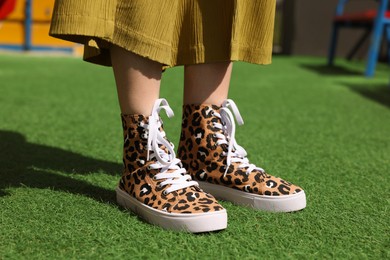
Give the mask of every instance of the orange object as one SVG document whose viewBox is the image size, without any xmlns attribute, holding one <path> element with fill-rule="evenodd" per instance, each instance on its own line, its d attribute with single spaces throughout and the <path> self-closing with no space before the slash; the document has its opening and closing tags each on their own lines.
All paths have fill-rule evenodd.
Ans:
<svg viewBox="0 0 390 260">
<path fill-rule="evenodd" d="M 351 22 L 349 23 L 358 22 L 369 22 L 373 23 L 377 15 L 377 10 L 368 10 L 359 13 L 345 14 L 337 16 L 334 19 L 334 21 L 339 22 Z M 388 12 L 385 12 L 385 17 L 390 18 L 390 11 L 386 11 Z"/>
<path fill-rule="evenodd" d="M 5 19 L 14 9 L 16 4 L 16 0 L 0 0 L 0 20 Z"/>
</svg>

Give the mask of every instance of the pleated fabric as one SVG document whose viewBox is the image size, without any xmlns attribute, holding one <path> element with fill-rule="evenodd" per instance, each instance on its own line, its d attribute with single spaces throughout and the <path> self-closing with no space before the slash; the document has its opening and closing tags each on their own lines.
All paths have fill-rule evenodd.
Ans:
<svg viewBox="0 0 390 260">
<path fill-rule="evenodd" d="M 84 59 L 93 63 L 110 66 L 109 45 L 114 44 L 139 55 L 161 63 L 168 67 L 184 65 L 225 61 L 244 61 L 259 64 L 267 64 L 271 62 L 275 7 L 275 0 L 81 0 L 56 0 L 50 31 L 51 36 L 78 43 L 84 44 Z"/>
</svg>

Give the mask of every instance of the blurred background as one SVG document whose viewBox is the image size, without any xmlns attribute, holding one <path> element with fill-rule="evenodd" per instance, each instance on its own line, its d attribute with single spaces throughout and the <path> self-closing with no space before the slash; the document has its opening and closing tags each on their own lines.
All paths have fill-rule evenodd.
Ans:
<svg viewBox="0 0 390 260">
<path fill-rule="evenodd" d="M 276 51 L 284 54 L 299 55 L 308 55 L 321 56 L 325 57 L 328 53 L 328 49 L 331 38 L 332 27 L 332 23 L 336 13 L 337 4 L 343 1 L 337 0 L 316 1 L 304 0 L 278 0 L 277 9 L 277 20 L 275 36 Z M 357 30 L 354 28 L 346 28 L 339 36 L 339 41 L 337 49 L 337 55 L 342 57 L 346 56 L 353 46 L 354 42 L 358 41 L 362 34 L 362 30 Z M 374 0 L 351 0 L 346 2 L 344 13 L 360 13 L 369 10 L 378 8 L 378 2 Z M 356 57 L 364 58 L 368 50 L 369 41 L 367 41 Z"/>
<path fill-rule="evenodd" d="M 48 35 L 54 4 L 55 0 L 0 0 L 0 50 L 5 51 L 41 51 L 49 53 L 50 52 L 60 52 L 78 55 L 82 55 L 82 47 L 76 44 L 56 39 Z"/>
</svg>

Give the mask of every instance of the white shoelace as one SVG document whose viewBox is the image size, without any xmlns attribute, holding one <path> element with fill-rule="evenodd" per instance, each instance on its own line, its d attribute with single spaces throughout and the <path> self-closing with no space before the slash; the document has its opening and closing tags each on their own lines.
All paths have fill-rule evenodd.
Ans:
<svg viewBox="0 0 390 260">
<path fill-rule="evenodd" d="M 167 185 L 171 186 L 164 191 L 165 194 L 191 186 L 198 186 L 197 182 L 192 180 L 191 176 L 186 174 L 186 170 L 181 167 L 181 161 L 177 159 L 174 150 L 173 144 L 165 139 L 165 132 L 160 130 L 162 123 L 159 114 L 161 110 L 165 110 L 166 114 L 170 119 L 174 114 L 168 103 L 165 99 L 157 99 L 153 108 L 152 113 L 149 117 L 149 123 L 141 126 L 148 130 L 148 131 L 147 150 L 148 148 L 147 161 L 155 158 L 157 161 L 149 166 L 150 169 L 161 169 L 159 173 L 154 176 L 154 180 L 159 180 L 166 179 L 159 184 L 161 188 Z M 161 145 L 165 147 L 169 152 L 160 148 Z"/>
<path fill-rule="evenodd" d="M 223 153 L 222 155 L 227 157 L 226 160 L 226 169 L 224 175 L 226 177 L 227 172 L 231 164 L 236 162 L 241 163 L 238 167 L 240 169 L 246 169 L 246 174 L 249 175 L 253 170 L 258 170 L 265 173 L 264 169 L 260 168 L 253 164 L 250 164 L 247 157 L 247 153 L 244 148 L 237 144 L 235 137 L 235 118 L 240 126 L 244 124 L 244 123 L 242 118 L 236 105 L 233 100 L 227 98 L 223 103 L 219 113 L 214 111 L 214 115 L 220 118 L 223 124 L 217 123 L 213 123 L 213 126 L 218 129 L 222 130 L 225 134 L 216 133 L 215 135 L 219 140 L 217 141 L 217 145 L 226 144 L 228 147 L 228 151 Z"/>
</svg>

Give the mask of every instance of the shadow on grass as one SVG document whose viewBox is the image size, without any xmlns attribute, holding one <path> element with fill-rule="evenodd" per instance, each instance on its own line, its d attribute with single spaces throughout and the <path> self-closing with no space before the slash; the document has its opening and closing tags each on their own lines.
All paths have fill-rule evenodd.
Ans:
<svg viewBox="0 0 390 260">
<path fill-rule="evenodd" d="M 386 84 L 357 84 L 343 83 L 343 85 L 347 86 L 349 89 L 363 96 L 364 97 L 374 101 L 390 108 L 390 86 Z"/>
<path fill-rule="evenodd" d="M 325 64 L 323 65 L 302 64 L 301 64 L 300 65 L 301 67 L 308 70 L 315 72 L 321 75 L 330 76 L 363 76 L 363 72 L 358 70 L 354 70 L 344 67 L 336 65 L 332 66 L 329 66 Z"/>
<path fill-rule="evenodd" d="M 54 190 L 64 191 L 87 196 L 99 201 L 115 203 L 115 195 L 113 190 L 108 190 L 104 188 L 96 186 L 85 181 L 75 179 L 69 175 L 73 173 L 82 174 L 88 174 L 102 172 L 112 175 L 118 175 L 121 171 L 121 165 L 114 163 L 86 157 L 82 155 L 52 147 L 27 142 L 24 136 L 16 132 L 6 131 L 0 130 L 0 196 L 7 195 L 5 189 L 12 187 L 21 187 L 25 186 L 33 188 L 50 188 Z M 59 171 L 66 174 L 57 174 L 52 171 Z M 68 177 L 63 175 L 69 174 Z"/>
</svg>

